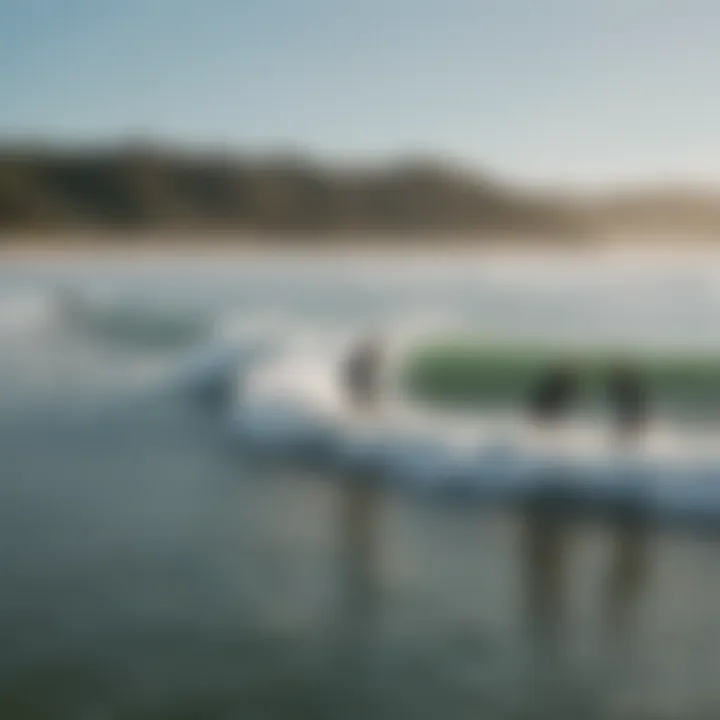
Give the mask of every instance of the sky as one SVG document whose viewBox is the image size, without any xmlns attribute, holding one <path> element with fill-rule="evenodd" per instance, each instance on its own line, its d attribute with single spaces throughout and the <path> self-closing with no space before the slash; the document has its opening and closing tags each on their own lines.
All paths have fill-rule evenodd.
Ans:
<svg viewBox="0 0 720 720">
<path fill-rule="evenodd" d="M 68 141 L 111 141 L 138 135 L 165 141 L 248 149 L 298 149 L 326 158 L 357 162 L 413 153 L 444 155 L 519 181 L 598 184 L 650 180 L 720 182 L 720 2 L 716 0 L 0 0 L 0 139 L 33 138 Z"/>
</svg>

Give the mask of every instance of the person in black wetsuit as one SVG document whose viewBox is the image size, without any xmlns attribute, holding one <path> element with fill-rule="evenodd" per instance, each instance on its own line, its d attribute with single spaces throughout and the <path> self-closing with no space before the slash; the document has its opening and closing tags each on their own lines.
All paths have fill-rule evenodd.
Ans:
<svg viewBox="0 0 720 720">
<path fill-rule="evenodd" d="M 544 651 L 554 651 L 559 637 L 560 625 L 564 612 L 564 566 L 568 542 L 565 512 L 567 500 L 564 480 L 553 473 L 544 478 L 527 503 L 522 522 L 523 535 L 522 550 L 524 565 L 525 597 L 527 630 L 535 648 Z M 576 400 L 579 390 L 579 374 L 573 366 L 559 365 L 546 372 L 532 390 L 528 406 L 528 414 L 531 421 L 543 430 L 553 427 L 566 418 Z"/>
<path fill-rule="evenodd" d="M 376 615 L 377 589 L 377 574 L 379 566 L 379 515 L 382 508 L 382 492 L 375 482 L 372 472 L 361 468 L 349 472 L 339 485 L 338 508 L 339 538 L 341 545 L 340 563 L 343 579 L 343 625 L 355 636 L 366 634 Z M 378 410 L 382 388 L 381 375 L 384 363 L 383 344 L 378 336 L 369 336 L 361 340 L 351 348 L 342 365 L 340 379 L 341 387 L 351 411 L 356 415 L 367 418 Z"/>
<path fill-rule="evenodd" d="M 618 501 L 611 514 L 610 521 L 613 532 L 614 549 L 607 582 L 606 617 L 609 638 L 615 642 L 625 642 L 637 621 L 637 614 L 643 588 L 646 582 L 649 567 L 648 554 L 648 535 L 642 497 L 630 493 Z M 607 382 L 608 398 L 614 418 L 615 435 L 621 449 L 626 450 L 639 441 L 648 420 L 648 392 L 637 370 L 628 365 L 622 364 L 612 369 Z"/>
<path fill-rule="evenodd" d="M 569 366 L 559 365 L 543 376 L 537 386 L 533 389 L 530 400 L 529 409 L 531 419 L 540 425 L 556 421 L 565 416 L 576 397 L 579 383 L 578 374 L 575 369 Z"/>
<path fill-rule="evenodd" d="M 380 392 L 380 375 L 382 367 L 382 347 L 379 339 L 375 337 L 368 337 L 352 348 L 345 362 L 342 381 L 349 402 L 355 410 L 365 410 L 377 404 Z"/>
<path fill-rule="evenodd" d="M 647 419 L 647 393 L 638 372 L 628 365 L 622 364 L 612 369 L 608 381 L 608 394 L 615 418 L 615 423 L 619 439 L 624 441 L 637 439 Z"/>
</svg>

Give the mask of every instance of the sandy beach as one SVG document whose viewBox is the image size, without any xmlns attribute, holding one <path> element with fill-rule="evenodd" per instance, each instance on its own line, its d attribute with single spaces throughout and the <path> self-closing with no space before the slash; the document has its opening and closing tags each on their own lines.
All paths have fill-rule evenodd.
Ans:
<svg viewBox="0 0 720 720">
<path fill-rule="evenodd" d="M 284 258 L 302 261 L 351 260 L 366 259 L 408 262 L 426 260 L 455 262 L 460 258 L 531 261 L 535 259 L 545 262 L 555 259 L 598 259 L 645 263 L 720 258 L 720 245 L 716 238 L 705 236 L 603 236 L 553 240 L 549 238 L 510 236 L 497 237 L 441 236 L 410 238 L 406 237 L 352 236 L 334 238 L 298 237 L 283 238 L 246 234 L 197 231 L 192 233 L 129 233 L 125 234 L 77 233 L 40 234 L 14 233 L 0 234 L 0 259 L 4 261 L 33 260 L 72 262 L 81 259 L 95 258 L 104 260 L 135 258 L 166 260 L 171 257 L 205 261 Z"/>
</svg>

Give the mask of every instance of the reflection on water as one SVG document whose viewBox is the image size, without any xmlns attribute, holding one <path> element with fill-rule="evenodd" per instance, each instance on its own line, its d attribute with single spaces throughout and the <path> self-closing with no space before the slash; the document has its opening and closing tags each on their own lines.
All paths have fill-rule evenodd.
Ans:
<svg viewBox="0 0 720 720">
<path fill-rule="evenodd" d="M 339 537 L 338 545 L 342 550 L 340 558 L 340 577 L 344 579 L 342 591 L 344 625 L 355 628 L 362 634 L 370 632 L 378 610 L 377 599 L 381 556 L 380 515 L 382 497 L 381 490 L 367 477 L 350 477 L 341 482 L 341 504 L 337 525 Z"/>
<path fill-rule="evenodd" d="M 607 601 L 606 618 L 608 638 L 614 647 L 620 650 L 627 650 L 635 638 L 635 633 L 641 614 L 641 604 L 648 582 L 648 577 L 651 567 L 651 530 L 643 515 L 643 507 L 634 506 L 631 501 L 627 506 L 618 508 L 611 524 L 612 534 L 611 562 L 607 580 Z"/>
<path fill-rule="evenodd" d="M 522 537 L 519 566 L 524 578 L 525 611 L 528 637 L 535 651 L 546 657 L 557 652 L 562 630 L 562 625 L 566 612 L 565 606 L 567 573 L 566 558 L 571 540 L 568 536 L 568 519 L 563 512 L 562 493 L 554 493 L 553 481 L 557 478 L 550 478 L 547 486 L 528 505 L 522 525 Z"/>
</svg>

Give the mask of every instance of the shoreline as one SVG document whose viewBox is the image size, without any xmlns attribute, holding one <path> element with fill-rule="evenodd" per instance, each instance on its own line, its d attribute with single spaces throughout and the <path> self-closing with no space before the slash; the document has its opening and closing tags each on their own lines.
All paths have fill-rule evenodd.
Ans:
<svg viewBox="0 0 720 720">
<path fill-rule="evenodd" d="M 199 231 L 195 233 L 62 233 L 0 233 L 0 260 L 40 260 L 71 261 L 92 256 L 103 259 L 158 258 L 220 260 L 225 259 L 271 259 L 275 258 L 311 260 L 398 259 L 427 259 L 455 261 L 469 258 L 506 259 L 596 258 L 603 257 L 667 260 L 715 257 L 720 258 L 720 239 L 706 236 L 608 236 L 561 238 L 554 240 L 546 236 L 522 236 L 516 235 L 476 236 L 440 235 L 414 238 L 357 235 L 323 238 L 297 236 L 290 238 Z"/>
</svg>

